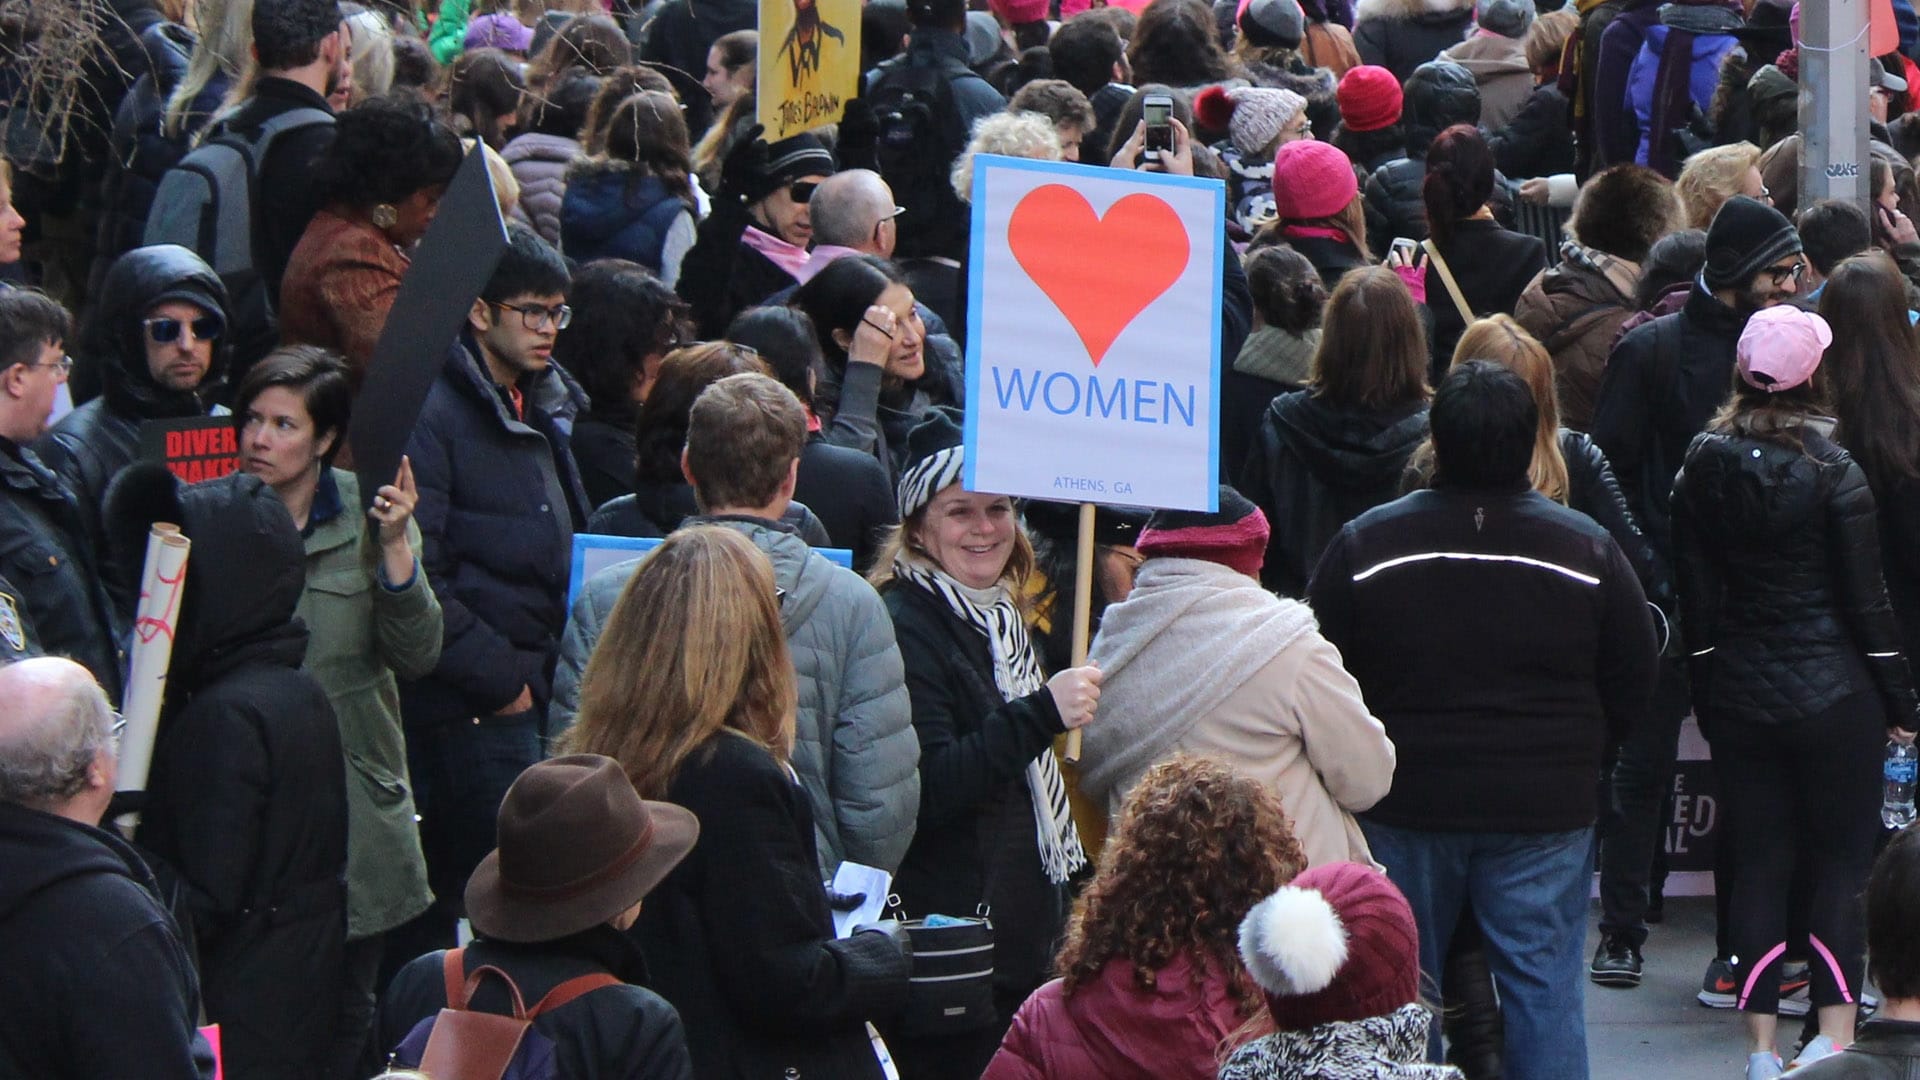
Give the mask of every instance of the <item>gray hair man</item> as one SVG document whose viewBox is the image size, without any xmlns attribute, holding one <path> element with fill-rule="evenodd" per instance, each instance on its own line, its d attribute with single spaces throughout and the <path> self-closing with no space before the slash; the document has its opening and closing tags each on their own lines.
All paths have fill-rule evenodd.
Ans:
<svg viewBox="0 0 1920 1080">
<path fill-rule="evenodd" d="M 117 721 L 100 686 L 84 667 L 64 658 L 23 659 L 0 669 L 0 866 L 0 968 L 9 974 L 0 984 L 0 1076 L 127 1076 L 201 1080 L 212 1075 L 211 1059 L 195 1029 L 201 1000 L 194 970 L 145 860 L 119 837 L 98 827 L 115 791 Z"/>
</svg>

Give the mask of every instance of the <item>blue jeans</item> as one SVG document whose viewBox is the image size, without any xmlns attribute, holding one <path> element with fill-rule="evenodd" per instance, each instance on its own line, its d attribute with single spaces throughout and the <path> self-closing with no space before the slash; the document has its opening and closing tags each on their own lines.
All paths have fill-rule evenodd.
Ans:
<svg viewBox="0 0 1920 1080">
<path fill-rule="evenodd" d="M 1549 833 L 1453 833 L 1386 826 L 1362 820 L 1362 827 L 1374 856 L 1409 900 L 1418 926 L 1423 983 L 1437 987 L 1449 942 L 1463 907 L 1470 903 L 1485 936 L 1487 957 L 1499 995 L 1505 1030 L 1505 1080 L 1584 1080 L 1589 1076 L 1584 1016 L 1584 940 L 1591 870 L 1591 829 Z M 1437 1023 L 1430 1044 L 1431 1059 L 1441 1061 Z"/>
<path fill-rule="evenodd" d="M 422 842 L 435 904 L 421 919 L 433 923 L 449 943 L 469 875 L 495 845 L 497 812 L 507 790 L 522 771 L 540 759 L 539 720 L 533 711 L 510 717 L 485 717 L 476 722 L 458 722 L 406 732 L 409 764 L 421 826 Z"/>
</svg>

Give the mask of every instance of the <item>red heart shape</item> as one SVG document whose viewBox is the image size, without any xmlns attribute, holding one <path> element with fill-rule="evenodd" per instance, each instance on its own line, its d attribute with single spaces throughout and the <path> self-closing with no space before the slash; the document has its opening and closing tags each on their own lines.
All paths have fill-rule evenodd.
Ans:
<svg viewBox="0 0 1920 1080">
<path fill-rule="evenodd" d="M 1009 225 L 1009 244 L 1017 262 L 1074 327 L 1096 368 L 1118 335 L 1183 275 L 1191 254 L 1187 230 L 1176 212 L 1165 201 L 1144 193 L 1129 194 L 1111 205 L 1104 217 L 1096 215 L 1085 197 L 1070 187 L 1053 183 L 1033 189 L 1015 207 Z"/>
</svg>

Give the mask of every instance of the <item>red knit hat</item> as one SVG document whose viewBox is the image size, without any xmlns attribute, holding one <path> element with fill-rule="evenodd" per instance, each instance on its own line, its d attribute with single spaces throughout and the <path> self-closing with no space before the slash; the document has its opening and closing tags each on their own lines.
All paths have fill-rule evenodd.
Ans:
<svg viewBox="0 0 1920 1080">
<path fill-rule="evenodd" d="M 1329 144 L 1315 140 L 1300 140 L 1282 145 L 1275 155 L 1272 190 L 1276 214 L 1283 220 L 1298 221 L 1331 217 L 1347 207 L 1358 194 L 1358 182 L 1352 163 L 1345 153 Z"/>
<path fill-rule="evenodd" d="M 1210 513 L 1194 511 L 1158 510 L 1150 516 L 1134 547 L 1145 556 L 1191 558 L 1220 564 L 1255 578 L 1262 568 L 1270 531 L 1268 522 L 1262 510 L 1228 485 L 1219 486 L 1217 511 Z"/>
<path fill-rule="evenodd" d="M 1339 80 L 1336 95 L 1342 122 L 1349 131 L 1364 132 L 1379 130 L 1400 122 L 1403 104 L 1403 92 L 1400 84 L 1391 71 L 1384 67 L 1369 65 L 1360 65 L 1349 69 Z"/>
<path fill-rule="evenodd" d="M 1420 974 L 1417 926 L 1407 900 L 1384 874 L 1355 862 L 1334 862 L 1311 868 L 1255 906 L 1240 924 L 1239 951 L 1249 973 L 1264 990 L 1272 1021 L 1280 1031 L 1303 1031 L 1322 1024 L 1387 1015 L 1418 999 Z"/>
</svg>

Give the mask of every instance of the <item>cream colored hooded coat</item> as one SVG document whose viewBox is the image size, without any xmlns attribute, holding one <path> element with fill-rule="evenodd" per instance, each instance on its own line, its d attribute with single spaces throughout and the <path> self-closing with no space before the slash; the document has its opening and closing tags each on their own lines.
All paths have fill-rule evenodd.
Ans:
<svg viewBox="0 0 1920 1080">
<path fill-rule="evenodd" d="M 1369 808 L 1390 790 L 1395 762 L 1394 747 L 1306 605 L 1265 592 L 1258 581 L 1217 563 L 1157 556 L 1144 563 L 1129 598 L 1108 608 L 1090 654 L 1105 673 L 1096 721 L 1084 729 L 1079 787 L 1117 816 L 1129 792 L 1150 766 L 1184 751 L 1217 760 L 1267 784 L 1280 798 L 1311 865 L 1343 860 L 1371 863 L 1370 853 L 1352 814 Z"/>
</svg>

